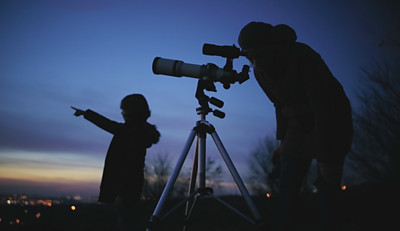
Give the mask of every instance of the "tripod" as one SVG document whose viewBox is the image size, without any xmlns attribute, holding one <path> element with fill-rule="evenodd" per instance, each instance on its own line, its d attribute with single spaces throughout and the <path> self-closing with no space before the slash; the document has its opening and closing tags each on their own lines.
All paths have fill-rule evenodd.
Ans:
<svg viewBox="0 0 400 231">
<path fill-rule="evenodd" d="M 212 197 L 250 222 L 258 226 L 260 230 L 264 230 L 264 223 L 245 186 L 226 150 L 215 129 L 206 119 L 206 115 L 211 112 L 218 117 L 223 118 L 225 114 L 217 110 L 212 111 L 208 104 L 209 102 L 218 107 L 223 107 L 223 102 L 215 98 L 210 98 L 204 94 L 204 90 L 209 90 L 214 91 L 215 87 L 212 82 L 205 80 L 199 80 L 196 93 L 196 97 L 199 101 L 200 107 L 196 109 L 198 115 L 200 115 L 200 119 L 190 133 L 185 145 L 174 169 L 166 185 L 148 225 L 147 231 L 153 231 L 157 230 L 158 223 L 164 219 L 186 202 L 185 219 L 183 230 L 188 230 L 190 216 L 197 201 L 202 197 L 208 196 Z M 213 194 L 213 189 L 206 186 L 206 137 L 207 133 L 211 135 L 217 147 L 240 191 L 255 218 L 255 221 L 251 219 L 228 204 Z M 197 135 L 195 146 L 192 169 L 187 197 L 166 213 L 161 216 L 162 209 L 169 196 L 181 170 L 193 142 L 196 135 Z M 198 173 L 198 188 L 195 190 L 196 178 Z M 194 201 L 192 202 L 193 197 Z"/>
</svg>

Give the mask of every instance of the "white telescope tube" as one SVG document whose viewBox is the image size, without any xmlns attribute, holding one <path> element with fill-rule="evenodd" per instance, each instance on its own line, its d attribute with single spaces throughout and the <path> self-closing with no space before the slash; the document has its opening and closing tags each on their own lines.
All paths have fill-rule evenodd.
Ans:
<svg viewBox="0 0 400 231">
<path fill-rule="evenodd" d="M 162 58 L 160 57 L 156 57 L 153 62 L 153 66 L 152 66 L 154 75 L 155 74 L 160 74 L 173 76 L 178 77 L 187 76 L 185 77 L 199 78 L 203 77 L 202 74 L 204 68 L 205 70 L 206 66 L 204 65 L 198 65 L 185 63 L 182 61 Z"/>
<path fill-rule="evenodd" d="M 229 78 L 231 73 L 220 68 L 213 64 L 203 65 L 189 64 L 179 60 L 165 59 L 166 58 L 156 57 L 153 62 L 152 68 L 154 74 L 160 74 L 178 77 L 183 77 L 181 76 L 196 78 L 201 79 L 199 78 L 207 77 L 214 81 L 221 81 L 225 78 Z"/>
</svg>

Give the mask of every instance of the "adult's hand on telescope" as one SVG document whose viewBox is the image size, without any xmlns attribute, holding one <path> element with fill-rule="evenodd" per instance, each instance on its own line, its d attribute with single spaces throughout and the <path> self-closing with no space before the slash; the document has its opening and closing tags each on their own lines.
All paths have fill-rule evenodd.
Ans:
<svg viewBox="0 0 400 231">
<path fill-rule="evenodd" d="M 71 106 L 71 108 L 75 110 L 74 116 L 75 115 L 77 117 L 85 114 L 85 111 L 81 110 L 82 109 L 78 109 L 76 108 Z"/>
</svg>

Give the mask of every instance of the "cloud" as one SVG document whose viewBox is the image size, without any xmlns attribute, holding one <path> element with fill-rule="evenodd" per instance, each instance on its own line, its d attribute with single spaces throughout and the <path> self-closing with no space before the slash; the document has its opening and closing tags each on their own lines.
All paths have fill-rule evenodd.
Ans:
<svg viewBox="0 0 400 231">
<path fill-rule="evenodd" d="M 0 124 L 2 130 L 0 133 L 0 151 L 5 149 L 12 150 L 24 150 L 50 152 L 57 152 L 88 153 L 92 154 L 99 153 L 105 153 L 105 149 L 111 137 L 106 134 L 97 133 L 93 133 L 88 136 L 80 135 L 82 130 L 78 124 L 70 124 L 64 121 L 47 121 L 46 119 L 25 117 L 24 115 L 12 115 L 0 112 L 1 119 Z"/>
<path fill-rule="evenodd" d="M 50 6 L 73 11 L 95 11 L 107 8 L 112 7 L 122 2 L 123 1 L 115 0 L 60 0 L 56 1 L 50 0 L 41 0 L 41 2 Z"/>
</svg>

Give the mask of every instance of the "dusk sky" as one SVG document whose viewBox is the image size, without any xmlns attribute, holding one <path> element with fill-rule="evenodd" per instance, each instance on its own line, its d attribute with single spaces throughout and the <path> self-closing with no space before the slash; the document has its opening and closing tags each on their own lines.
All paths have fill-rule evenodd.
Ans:
<svg viewBox="0 0 400 231">
<path fill-rule="evenodd" d="M 335 0 L 318 0 L 302 1 L 288 0 L 272 1 L 264 0 L 220 1 L 214 0 L 188 1 L 48 0 L 12 0 L 0 2 L 0 193 L 37 193 L 55 195 L 97 195 L 105 156 L 112 135 L 100 129 L 83 118 L 76 118 L 70 105 L 81 109 L 91 109 L 113 120 L 123 122 L 120 112 L 120 100 L 128 94 L 141 93 L 147 98 L 152 114 L 148 122 L 156 125 L 162 136 L 159 143 L 148 150 L 147 158 L 158 153 L 168 153 L 174 165 L 190 132 L 199 118 L 195 110 L 198 106 L 195 94 L 197 79 L 183 78 L 152 74 L 152 61 L 156 57 L 181 60 L 186 63 L 199 64 L 213 63 L 223 68 L 225 58 L 202 55 L 202 44 L 235 45 L 241 28 L 251 21 L 263 21 L 273 25 L 287 24 L 295 30 L 299 41 L 307 44 L 319 53 L 330 68 L 335 77 L 341 82 L 352 103 L 356 105 L 354 90 L 361 73 L 360 68 L 385 58 L 390 52 L 377 46 L 382 40 L 392 37 L 399 24 L 399 8 L 391 1 Z M 250 154 L 266 135 L 274 136 L 275 126 L 274 108 L 257 83 L 251 71 L 250 79 L 241 85 L 235 83 L 228 91 L 216 82 L 217 92 L 205 92 L 210 96 L 224 100 L 225 106 L 221 109 L 227 116 L 221 119 L 208 115 L 207 120 L 213 124 L 240 174 L 244 180 L 248 171 L 247 162 Z M 226 175 L 228 171 L 209 135 L 207 145 L 207 155 L 223 165 Z M 234 60 L 234 69 L 240 72 L 244 64 L 249 64 L 245 57 Z M 190 167 L 193 154 L 191 150 L 186 162 Z"/>
</svg>

